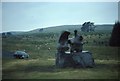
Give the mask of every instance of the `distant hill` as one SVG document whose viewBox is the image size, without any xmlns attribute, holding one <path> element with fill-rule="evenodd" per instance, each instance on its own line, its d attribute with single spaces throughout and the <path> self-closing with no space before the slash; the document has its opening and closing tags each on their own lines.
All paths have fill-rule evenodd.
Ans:
<svg viewBox="0 0 120 81">
<path fill-rule="evenodd" d="M 11 35 L 17 35 L 24 34 L 26 32 L 18 31 L 10 31 L 8 32 L 2 32 L 6 35 L 8 34 L 6 33 L 11 33 Z M 0 34 L 2 34 L 1 32 Z"/>
<path fill-rule="evenodd" d="M 55 32 L 53 33 L 64 31 L 65 30 L 72 31 L 76 29 L 79 30 L 81 30 L 81 27 L 83 26 L 79 25 L 60 25 L 62 26 L 57 26 L 45 28 L 43 28 L 43 31 L 39 31 L 41 28 L 30 31 L 28 32 L 31 33 L 44 32 L 44 33 L 47 32 L 45 33 L 51 32 Z M 109 25 L 106 24 L 104 25 L 96 25 L 95 31 L 100 31 L 105 30 L 106 31 L 107 30 L 112 31 L 113 25 L 111 24 L 107 24 Z"/>
<path fill-rule="evenodd" d="M 80 31 L 82 26 L 83 25 L 59 25 L 61 26 L 56 26 L 44 28 L 40 28 L 26 32 L 21 32 L 23 31 L 17 32 L 18 31 L 11 32 L 13 36 L 14 35 L 23 34 L 36 33 L 48 33 L 52 32 L 55 33 L 59 33 L 66 30 L 71 31 L 75 30 L 75 29 Z M 96 25 L 95 31 L 106 31 L 107 30 L 108 31 L 112 31 L 113 25 L 111 24 L 104 24 L 102 25 Z M 4 32 L 2 33 L 6 33 L 8 32 Z"/>
<path fill-rule="evenodd" d="M 94 30 L 110 30 L 110 32 L 113 28 L 113 24 L 105 24 L 101 25 L 96 25 L 96 29 Z"/>
<path fill-rule="evenodd" d="M 39 31 L 41 28 L 30 31 L 28 32 L 31 33 L 44 32 L 44 33 L 47 32 L 45 33 L 50 32 L 55 32 L 53 33 L 60 32 L 66 30 L 70 31 L 76 29 L 78 29 L 79 30 L 81 26 L 82 25 L 60 25 L 62 26 L 57 26 L 51 27 L 43 28 L 43 31 Z"/>
</svg>

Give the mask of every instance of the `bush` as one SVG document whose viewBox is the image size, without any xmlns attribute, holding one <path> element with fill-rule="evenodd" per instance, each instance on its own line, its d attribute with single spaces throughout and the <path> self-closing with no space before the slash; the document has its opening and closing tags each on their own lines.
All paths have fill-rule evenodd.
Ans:
<svg viewBox="0 0 120 81">
<path fill-rule="evenodd" d="M 110 46 L 119 46 L 120 48 L 120 22 L 116 22 L 114 25 L 113 29 L 109 43 Z"/>
</svg>

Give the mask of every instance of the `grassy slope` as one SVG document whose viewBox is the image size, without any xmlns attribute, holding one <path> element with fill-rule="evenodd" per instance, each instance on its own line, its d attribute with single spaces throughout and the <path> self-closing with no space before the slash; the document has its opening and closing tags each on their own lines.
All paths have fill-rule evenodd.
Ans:
<svg viewBox="0 0 120 81">
<path fill-rule="evenodd" d="M 55 32 L 53 33 L 64 31 L 65 30 L 72 31 L 76 29 L 80 31 L 80 28 L 83 26 L 79 25 L 62 25 L 60 26 L 56 26 L 52 27 L 44 28 L 43 32 L 45 33 L 45 32 L 49 33 L 47 32 Z M 112 30 L 113 26 L 112 24 L 107 24 L 109 25 L 106 24 L 102 24 L 104 25 L 96 25 L 96 26 L 95 30 L 98 31 L 102 31 L 100 30 L 104 31 L 102 30 L 108 31 Z M 29 33 L 34 33 L 39 32 L 39 29 L 34 29 L 36 30 L 29 31 Z"/>
<path fill-rule="evenodd" d="M 84 50 L 88 50 L 92 52 L 95 59 L 96 66 L 93 68 L 87 68 L 81 69 L 83 68 L 77 69 L 69 68 L 61 69 L 55 68 L 55 58 L 56 48 L 57 42 L 56 42 L 59 35 L 55 33 L 48 33 L 46 34 L 42 33 L 27 35 L 22 35 L 4 38 L 3 37 L 3 41 L 2 48 L 3 46 L 3 51 L 13 52 L 16 50 L 24 50 L 24 49 L 30 54 L 30 58 L 21 60 L 22 59 L 3 58 L 3 79 L 15 79 L 13 78 L 20 79 L 63 79 L 67 78 L 72 79 L 109 79 L 107 78 L 113 79 L 117 79 L 118 77 L 118 61 L 119 63 L 118 56 L 118 48 L 116 47 L 111 47 L 103 45 L 97 45 L 93 43 L 92 42 L 93 39 L 96 39 L 97 41 L 101 41 L 102 39 L 108 41 L 109 39 L 110 33 L 107 32 L 102 34 L 104 35 L 100 38 L 99 39 L 97 33 L 92 33 L 89 38 L 89 35 L 90 33 L 83 34 L 85 39 L 85 40 L 89 40 L 89 43 L 84 45 Z M 50 51 L 49 49 L 50 47 Z"/>
</svg>

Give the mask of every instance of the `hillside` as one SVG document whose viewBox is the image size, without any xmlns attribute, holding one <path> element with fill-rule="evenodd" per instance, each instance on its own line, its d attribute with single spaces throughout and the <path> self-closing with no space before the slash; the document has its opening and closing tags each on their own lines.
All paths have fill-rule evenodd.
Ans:
<svg viewBox="0 0 120 81">
<path fill-rule="evenodd" d="M 65 30 L 69 30 L 70 31 L 74 29 L 78 29 L 79 30 L 81 26 L 82 25 L 60 25 L 62 26 L 57 26 L 51 27 L 43 28 L 43 31 L 40 32 L 45 32 L 43 33 L 48 32 L 55 32 L 53 33 L 60 32 Z M 39 31 L 41 28 L 37 29 L 34 30 L 28 32 L 30 33 L 36 33 L 41 31 Z"/>
<path fill-rule="evenodd" d="M 112 24 L 105 24 L 103 25 L 96 25 L 96 29 L 94 30 L 112 30 L 113 26 Z"/>
<path fill-rule="evenodd" d="M 80 28 L 83 26 L 79 25 L 60 25 L 62 26 L 57 26 L 44 28 L 43 27 L 43 31 L 39 31 L 41 28 L 30 31 L 27 33 L 31 33 L 44 32 L 44 33 L 47 32 L 55 32 L 53 33 L 60 32 L 66 30 L 70 31 L 75 30 L 75 29 L 80 30 Z M 95 31 L 99 31 L 103 30 L 101 31 L 105 30 L 106 32 L 106 30 L 111 31 L 113 27 L 113 25 L 111 24 L 107 24 L 109 25 L 106 24 L 104 25 L 96 25 Z"/>
<path fill-rule="evenodd" d="M 76 30 L 74 29 L 81 30 L 79 29 L 83 26 L 79 25 L 59 25 L 61 26 L 56 26 L 44 28 L 40 28 L 26 32 L 21 32 L 23 31 L 19 32 L 16 31 L 10 33 L 14 34 L 12 35 L 24 34 L 37 33 L 51 33 L 49 32 L 56 33 L 60 33 L 61 31 L 65 31 L 66 30 L 71 31 Z M 111 24 L 104 24 L 102 25 L 96 25 L 95 31 L 111 31 L 113 27 L 113 25 Z M 8 32 L 3 32 L 6 33 Z"/>
</svg>

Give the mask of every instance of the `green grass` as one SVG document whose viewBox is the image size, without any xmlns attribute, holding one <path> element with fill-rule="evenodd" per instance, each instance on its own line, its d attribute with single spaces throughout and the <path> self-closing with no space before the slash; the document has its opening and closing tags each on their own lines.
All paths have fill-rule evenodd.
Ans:
<svg viewBox="0 0 120 81">
<path fill-rule="evenodd" d="M 93 68 L 82 68 L 78 69 L 70 68 L 61 69 L 55 68 L 54 61 L 56 60 L 52 59 L 32 59 L 24 60 L 20 60 L 14 59 L 16 60 L 11 60 L 6 63 L 3 64 L 3 78 L 6 79 L 6 78 L 9 79 L 67 79 L 65 78 L 74 79 L 109 79 L 107 78 L 111 79 L 115 79 L 118 78 L 118 71 L 117 62 L 119 61 L 113 60 L 95 60 L 96 64 L 97 65 Z"/>
<path fill-rule="evenodd" d="M 98 41 L 106 40 L 107 41 L 109 40 L 110 34 L 109 32 L 105 33 L 101 33 L 104 35 L 102 37 L 98 39 L 98 32 L 94 33 L 82 33 L 85 39 L 83 40 L 88 40 L 89 42 L 89 43 L 84 45 L 84 50 L 88 50 L 93 53 L 93 58 L 94 56 L 96 66 L 93 68 L 66 68 L 62 69 L 58 68 L 55 67 L 55 55 L 56 51 L 57 41 L 59 35 L 55 33 L 44 33 L 20 35 L 16 36 L 12 36 L 5 38 L 3 38 L 2 49 L 4 51 L 14 52 L 16 50 L 23 50 L 25 49 L 30 56 L 30 58 L 26 59 L 21 59 L 5 58 L 1 59 L 3 60 L 2 69 L 3 73 L 2 78 L 5 79 L 118 79 L 118 71 L 119 67 L 118 64 L 120 63 L 118 54 L 119 48 L 117 47 L 111 47 L 103 45 L 97 45 L 92 42 L 94 39 Z M 91 36 L 89 39 L 89 35 Z M 50 51 L 49 49 L 50 47 Z"/>
</svg>

